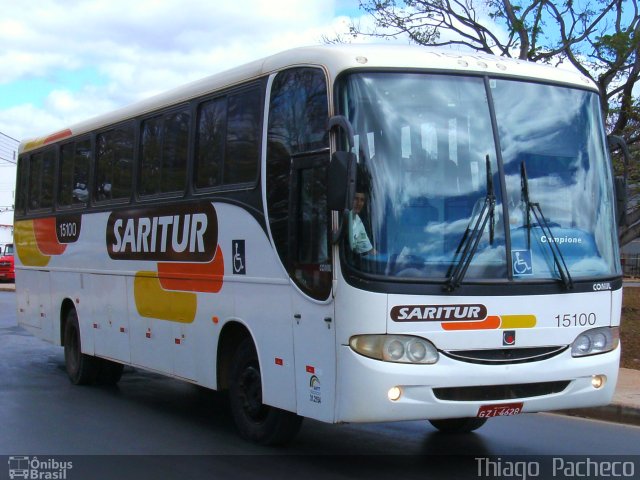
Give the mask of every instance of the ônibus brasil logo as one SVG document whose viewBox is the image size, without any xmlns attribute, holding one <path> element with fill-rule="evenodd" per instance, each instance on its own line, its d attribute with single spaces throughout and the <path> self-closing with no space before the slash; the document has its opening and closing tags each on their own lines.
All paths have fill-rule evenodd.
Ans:
<svg viewBox="0 0 640 480">
<path fill-rule="evenodd" d="M 71 461 L 62 461 L 51 458 L 44 459 L 36 457 L 22 456 L 10 456 L 8 460 L 9 478 L 12 479 L 18 478 L 36 480 L 67 480 L 68 471 L 74 467 Z"/>
</svg>

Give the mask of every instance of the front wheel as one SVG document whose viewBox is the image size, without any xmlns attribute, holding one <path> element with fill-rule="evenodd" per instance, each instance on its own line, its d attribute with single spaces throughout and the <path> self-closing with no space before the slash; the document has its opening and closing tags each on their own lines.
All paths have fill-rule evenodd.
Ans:
<svg viewBox="0 0 640 480">
<path fill-rule="evenodd" d="M 290 412 L 262 404 L 262 391 L 260 367 L 256 351 L 251 339 L 247 338 L 240 345 L 234 355 L 230 372 L 230 405 L 233 418 L 241 436 L 248 440 L 265 445 L 282 445 L 292 440 L 298 432 L 302 422 L 302 417 Z"/>
<path fill-rule="evenodd" d="M 467 418 L 442 419 L 438 420 L 429 420 L 430 423 L 441 432 L 454 434 L 459 433 L 469 433 L 479 428 L 485 424 L 487 420 L 486 418 L 480 418 L 471 417 Z"/>
<path fill-rule="evenodd" d="M 99 373 L 99 360 L 93 356 L 82 354 L 80 329 L 76 310 L 72 308 L 67 312 L 64 333 L 64 345 L 65 367 L 70 380 L 75 385 L 85 385 L 94 383 Z"/>
</svg>

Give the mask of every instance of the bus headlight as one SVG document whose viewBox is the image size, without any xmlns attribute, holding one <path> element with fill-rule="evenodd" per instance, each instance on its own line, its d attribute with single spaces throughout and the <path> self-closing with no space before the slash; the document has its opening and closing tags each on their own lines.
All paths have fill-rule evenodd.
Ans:
<svg viewBox="0 0 640 480">
<path fill-rule="evenodd" d="M 617 348 L 619 341 L 619 327 L 599 327 L 581 333 L 574 341 L 571 346 L 572 357 L 578 357 L 591 355 L 608 352 Z"/>
<path fill-rule="evenodd" d="M 349 343 L 351 348 L 356 352 L 362 355 L 379 360 L 398 363 L 433 364 L 437 362 L 439 357 L 438 351 L 432 343 L 427 340 L 420 337 L 401 335 L 359 335 L 351 338 Z"/>
</svg>

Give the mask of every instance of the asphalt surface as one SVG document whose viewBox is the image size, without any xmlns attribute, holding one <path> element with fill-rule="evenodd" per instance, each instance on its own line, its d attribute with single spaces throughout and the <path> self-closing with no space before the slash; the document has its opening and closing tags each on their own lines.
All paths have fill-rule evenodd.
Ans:
<svg viewBox="0 0 640 480">
<path fill-rule="evenodd" d="M 224 395 L 138 369 L 128 368 L 116 388 L 72 386 L 65 375 L 63 350 L 33 337 L 15 323 L 15 293 L 0 291 L 0 476 L 8 479 L 9 468 L 19 455 L 42 461 L 71 461 L 74 467 L 65 472 L 65 479 L 140 478 L 168 479 L 179 478 L 358 478 L 475 478 L 505 476 L 502 464 L 480 464 L 478 459 L 507 462 L 523 461 L 542 470 L 538 478 L 569 478 L 566 471 L 551 471 L 562 462 L 586 460 L 627 462 L 640 475 L 640 427 L 551 414 L 534 414 L 492 419 L 476 433 L 461 436 L 440 434 L 425 421 L 356 425 L 332 425 L 306 420 L 295 443 L 285 448 L 270 448 L 244 442 L 237 436 Z"/>
</svg>

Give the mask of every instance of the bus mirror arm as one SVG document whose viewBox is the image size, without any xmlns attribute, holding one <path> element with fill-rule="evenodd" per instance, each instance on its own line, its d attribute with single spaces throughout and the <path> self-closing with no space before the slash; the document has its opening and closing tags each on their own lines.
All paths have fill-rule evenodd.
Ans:
<svg viewBox="0 0 640 480">
<path fill-rule="evenodd" d="M 336 244 L 340 241 L 342 237 L 344 232 L 348 230 L 347 222 L 349 217 L 349 213 L 348 210 L 344 210 L 342 217 L 342 220 L 337 230 L 333 231 L 331 240 L 332 244 Z"/>
<path fill-rule="evenodd" d="M 349 120 L 343 115 L 334 115 L 329 119 L 328 124 L 328 131 L 331 131 L 335 128 L 340 128 L 346 133 L 347 137 L 347 149 L 350 153 L 354 146 L 354 131 L 352 126 Z"/>
<path fill-rule="evenodd" d="M 622 137 L 610 135 L 607 138 L 610 150 L 617 148 L 621 150 L 623 157 L 624 167 L 622 176 L 618 176 L 614 178 L 614 182 L 616 201 L 616 206 L 618 226 L 622 227 L 627 225 L 627 193 L 628 171 L 630 159 L 629 151 L 626 142 Z"/>
</svg>

